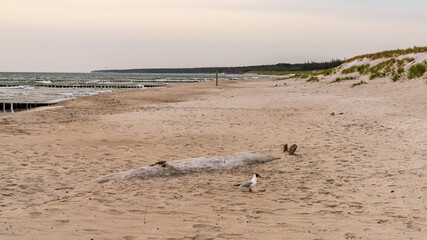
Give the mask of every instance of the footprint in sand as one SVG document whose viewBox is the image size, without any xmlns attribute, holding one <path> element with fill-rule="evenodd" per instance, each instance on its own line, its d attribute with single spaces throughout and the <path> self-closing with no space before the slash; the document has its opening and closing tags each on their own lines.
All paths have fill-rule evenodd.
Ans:
<svg viewBox="0 0 427 240">
<path fill-rule="evenodd" d="M 344 235 L 345 239 L 349 240 L 350 239 L 356 239 L 357 238 L 355 234 L 349 232 Z"/>
</svg>

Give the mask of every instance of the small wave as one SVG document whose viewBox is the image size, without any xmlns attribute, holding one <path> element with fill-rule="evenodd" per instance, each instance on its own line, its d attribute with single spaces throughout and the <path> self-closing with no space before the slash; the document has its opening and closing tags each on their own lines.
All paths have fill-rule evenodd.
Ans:
<svg viewBox="0 0 427 240">
<path fill-rule="evenodd" d="M 39 83 L 49 84 L 53 83 L 49 80 L 44 80 L 40 81 L 36 81 Z"/>
<path fill-rule="evenodd" d="M 85 92 L 85 94 L 92 95 L 94 95 L 102 93 L 109 93 L 113 91 L 111 90 L 100 90 L 102 91 L 89 92 Z"/>
<path fill-rule="evenodd" d="M 18 86 L 4 87 L 0 87 L 0 88 L 7 89 L 24 89 L 31 90 L 29 89 L 34 89 L 36 88 L 31 86 L 25 85 L 22 85 Z"/>
</svg>

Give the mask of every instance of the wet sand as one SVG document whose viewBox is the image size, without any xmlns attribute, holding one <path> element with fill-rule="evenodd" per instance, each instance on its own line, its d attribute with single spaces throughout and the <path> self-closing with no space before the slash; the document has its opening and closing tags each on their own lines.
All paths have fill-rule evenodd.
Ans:
<svg viewBox="0 0 427 240">
<path fill-rule="evenodd" d="M 366 80 L 368 84 L 350 88 L 358 80 L 329 84 L 333 77 L 314 83 L 291 79 L 286 81 L 254 80 L 221 82 L 218 88 L 213 82 L 170 85 L 166 88 L 127 91 L 83 97 L 59 103 L 61 107 L 39 111 L 29 111 L 0 117 L 0 239 L 276 239 L 422 239 L 427 236 L 427 107 L 427 86 L 422 79 L 393 83 L 388 79 Z M 93 180 L 106 175 L 137 168 L 162 160 L 173 161 L 195 157 L 232 155 L 240 152 L 253 152 L 281 158 L 264 164 L 240 167 L 235 169 L 140 180 L 136 179 L 98 183 Z M 232 186 L 251 178 L 255 172 L 263 176 L 252 192 Z M 299 145 L 295 156 L 282 153 L 284 143 Z"/>
</svg>

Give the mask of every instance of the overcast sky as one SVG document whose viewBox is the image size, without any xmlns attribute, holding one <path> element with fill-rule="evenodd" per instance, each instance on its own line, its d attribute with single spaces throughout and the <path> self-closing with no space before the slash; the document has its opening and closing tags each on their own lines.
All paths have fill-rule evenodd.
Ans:
<svg viewBox="0 0 427 240">
<path fill-rule="evenodd" d="M 229 66 L 268 64 L 283 62 L 323 61 L 338 58 L 342 59 L 365 53 L 375 52 L 384 50 L 417 46 L 427 46 L 427 0 L 421 0 L 260 0 L 36 0 L 0 0 L 0 71 L 75 72 L 87 72 L 98 69 Z"/>
</svg>

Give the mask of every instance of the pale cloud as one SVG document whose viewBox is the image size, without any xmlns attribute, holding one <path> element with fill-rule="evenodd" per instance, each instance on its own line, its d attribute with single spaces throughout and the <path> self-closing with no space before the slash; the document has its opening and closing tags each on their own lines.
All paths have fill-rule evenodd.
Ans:
<svg viewBox="0 0 427 240">
<path fill-rule="evenodd" d="M 332 58 L 347 58 L 356 54 L 393 48 L 403 48 L 427 44 L 427 33 L 422 31 L 427 23 L 427 18 L 422 10 L 426 3 L 419 1 L 349 1 L 328 0 L 323 1 L 249 0 L 120 0 L 72 0 L 41 0 L 37 1 L 21 0 L 1 0 L 0 5 L 0 30 L 2 34 L 0 41 L 0 71 L 89 71 L 96 68 L 173 67 L 243 65 L 314 60 L 328 60 Z"/>
</svg>

